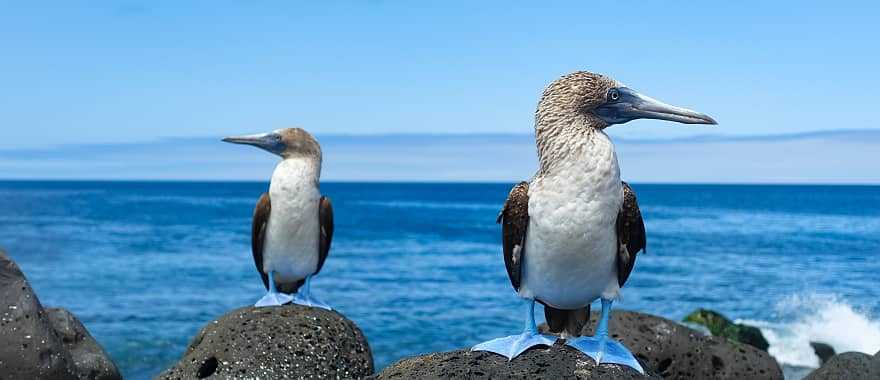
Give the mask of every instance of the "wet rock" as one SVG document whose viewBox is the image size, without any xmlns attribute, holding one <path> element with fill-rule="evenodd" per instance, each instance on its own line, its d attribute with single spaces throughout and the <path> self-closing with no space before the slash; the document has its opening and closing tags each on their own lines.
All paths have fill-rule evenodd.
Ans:
<svg viewBox="0 0 880 380">
<path fill-rule="evenodd" d="M 734 323 L 723 315 L 714 311 L 706 309 L 698 309 L 684 318 L 684 321 L 705 326 L 710 331 L 712 335 L 726 338 L 729 340 L 747 344 L 765 351 L 769 348 L 769 344 L 759 329 L 755 327 L 743 324 Z"/>
<path fill-rule="evenodd" d="M 373 371 L 373 361 L 370 349 L 363 334 L 355 324 L 336 312 L 296 305 L 259 308 L 247 307 L 234 310 L 209 323 L 195 336 L 181 359 L 177 364 L 160 375 L 159 379 L 234 378 L 299 378 L 356 379 L 371 375 Z"/>
<path fill-rule="evenodd" d="M 847 379 L 880 379 L 880 361 L 877 357 L 858 352 L 846 352 L 834 356 L 819 368 L 809 374 L 804 380 Z"/>
<path fill-rule="evenodd" d="M 645 376 L 628 367 L 610 364 L 603 364 L 597 367 L 592 359 L 573 349 L 558 342 L 552 347 L 538 347 L 530 349 L 512 361 L 494 353 L 482 352 L 473 352 L 467 349 L 440 353 L 436 353 L 404 359 L 388 367 L 374 378 L 378 380 L 407 379 L 662 379 L 653 373 Z"/>
<path fill-rule="evenodd" d="M 68 311 L 61 309 L 44 309 L 18 266 L 4 252 L 0 250 L 0 343 L 0 375 L 5 379 L 121 379 L 119 372 L 106 354 L 91 337 L 79 321 Z"/>
<path fill-rule="evenodd" d="M 820 363 L 824 365 L 828 360 L 836 354 L 836 353 L 833 347 L 825 343 L 811 341 L 809 344 L 813 348 L 815 353 L 820 359 Z"/>
</svg>

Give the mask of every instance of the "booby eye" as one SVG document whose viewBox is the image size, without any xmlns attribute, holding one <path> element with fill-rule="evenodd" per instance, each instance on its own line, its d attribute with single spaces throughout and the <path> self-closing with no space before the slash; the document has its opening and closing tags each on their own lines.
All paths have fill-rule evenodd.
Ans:
<svg viewBox="0 0 880 380">
<path fill-rule="evenodd" d="M 620 94 L 618 89 L 614 88 L 610 89 L 607 95 L 607 96 L 608 101 L 612 101 L 610 102 L 616 101 L 620 98 Z"/>
</svg>

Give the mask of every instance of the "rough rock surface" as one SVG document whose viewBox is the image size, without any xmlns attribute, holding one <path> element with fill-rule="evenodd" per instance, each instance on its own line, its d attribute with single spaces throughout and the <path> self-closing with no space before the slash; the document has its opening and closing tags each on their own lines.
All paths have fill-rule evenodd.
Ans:
<svg viewBox="0 0 880 380">
<path fill-rule="evenodd" d="M 644 376 L 629 367 L 609 364 L 604 364 L 597 367 L 592 359 L 571 348 L 558 343 L 552 347 L 540 347 L 531 349 L 509 362 L 506 358 L 493 353 L 462 350 L 432 354 L 404 359 L 388 367 L 374 378 L 378 380 L 407 379 L 647 379 L 662 379 L 657 375 Z"/>
<path fill-rule="evenodd" d="M 44 309 L 20 269 L 4 252 L 0 250 L 0 343 L 0 377 L 12 379 L 121 379 L 119 372 L 114 364 L 76 318 L 68 311 L 61 309 Z"/>
<path fill-rule="evenodd" d="M 735 323 L 730 320 L 721 314 L 711 310 L 705 309 L 698 309 L 685 317 L 683 321 L 694 323 L 705 326 L 710 331 L 712 335 L 726 338 L 730 340 L 751 345 L 765 351 L 769 348 L 769 344 L 759 329 L 748 325 Z"/>
<path fill-rule="evenodd" d="M 373 361 L 370 349 L 363 334 L 355 324 L 336 312 L 296 305 L 259 308 L 247 307 L 234 310 L 207 324 L 194 338 L 182 358 L 177 364 L 160 375 L 159 379 L 232 378 L 298 378 L 351 379 L 361 378 L 371 375 L 373 371 Z"/>
<path fill-rule="evenodd" d="M 819 342 L 815 342 L 811 341 L 809 344 L 813 349 L 815 353 L 819 358 L 822 365 L 823 365 L 831 358 L 836 355 L 836 353 L 833 347 L 825 343 Z"/>
<path fill-rule="evenodd" d="M 777 362 L 767 353 L 749 345 L 728 341 L 721 337 L 708 336 L 669 320 L 645 314 L 625 311 L 615 311 L 610 322 L 611 335 L 631 349 L 651 377 L 683 379 L 783 379 L 783 374 Z M 463 350 L 425 355 L 402 360 L 382 371 L 376 379 L 436 378 L 453 378 L 476 379 L 503 378 L 555 379 L 560 378 L 583 379 L 599 378 L 622 379 L 645 378 L 627 367 L 604 364 L 597 367 L 592 359 L 572 349 L 558 344 L 551 348 L 533 348 L 511 362 L 496 354 Z M 590 336 L 599 316 L 594 312 L 584 333 Z M 541 325 L 542 330 L 546 331 L 546 325 Z"/>
<path fill-rule="evenodd" d="M 847 379 L 857 380 L 860 379 L 880 379 L 880 357 L 857 352 L 846 352 L 834 356 L 819 368 L 809 374 L 804 380 Z"/>
<path fill-rule="evenodd" d="M 45 312 L 52 326 L 60 338 L 65 348 L 70 354 L 80 378 L 102 380 L 121 379 L 120 372 L 109 356 L 90 334 L 79 320 L 68 310 L 61 308 L 47 308 Z"/>
<path fill-rule="evenodd" d="M 670 320 L 646 314 L 621 310 L 613 311 L 609 327 L 613 337 L 623 343 L 642 361 L 664 378 L 689 379 L 743 379 L 783 379 L 783 373 L 777 362 L 767 353 L 752 346 L 731 341 L 722 337 L 708 336 Z M 584 335 L 593 335 L 593 328 L 597 323 L 599 313 L 593 313 L 590 321 L 584 329 Z"/>
</svg>

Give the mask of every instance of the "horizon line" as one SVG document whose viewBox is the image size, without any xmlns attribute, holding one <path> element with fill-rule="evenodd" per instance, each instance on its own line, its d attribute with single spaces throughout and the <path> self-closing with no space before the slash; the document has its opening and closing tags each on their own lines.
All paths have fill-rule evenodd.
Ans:
<svg viewBox="0 0 880 380">
<path fill-rule="evenodd" d="M 225 180 L 201 179 L 124 179 L 102 178 L 0 178 L 0 183 L 31 183 L 45 182 L 68 183 L 82 182 L 103 183 L 158 183 L 205 184 L 228 183 L 253 184 L 268 184 L 270 180 L 250 180 L 244 179 L 240 180 L 230 179 Z M 880 187 L 880 182 L 855 182 L 851 183 L 839 182 L 793 182 L 789 183 L 785 182 L 666 182 L 644 181 L 625 181 L 630 184 L 639 185 L 684 186 L 817 186 L 828 187 Z M 323 184 L 400 184 L 404 185 L 411 184 L 417 185 L 426 184 L 494 185 L 505 185 L 514 184 L 521 181 L 502 181 L 434 180 L 355 180 L 333 179 L 319 182 Z"/>
</svg>

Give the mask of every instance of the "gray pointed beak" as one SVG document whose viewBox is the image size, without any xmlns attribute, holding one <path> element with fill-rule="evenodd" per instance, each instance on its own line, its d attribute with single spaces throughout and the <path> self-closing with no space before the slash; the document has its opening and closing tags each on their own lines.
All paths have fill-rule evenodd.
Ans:
<svg viewBox="0 0 880 380">
<path fill-rule="evenodd" d="M 716 125 L 716 121 L 708 115 L 687 109 L 670 105 L 644 95 L 625 87 L 616 88 L 619 97 L 615 100 L 610 100 L 592 111 L 610 125 L 624 123 L 637 119 L 652 119 L 672 121 L 687 124 L 705 124 Z"/>
<path fill-rule="evenodd" d="M 222 141 L 230 143 L 256 146 L 272 153 L 279 154 L 284 151 L 284 145 L 279 134 L 272 132 L 268 133 L 264 133 L 250 135 L 234 136 L 223 138 Z"/>
</svg>

